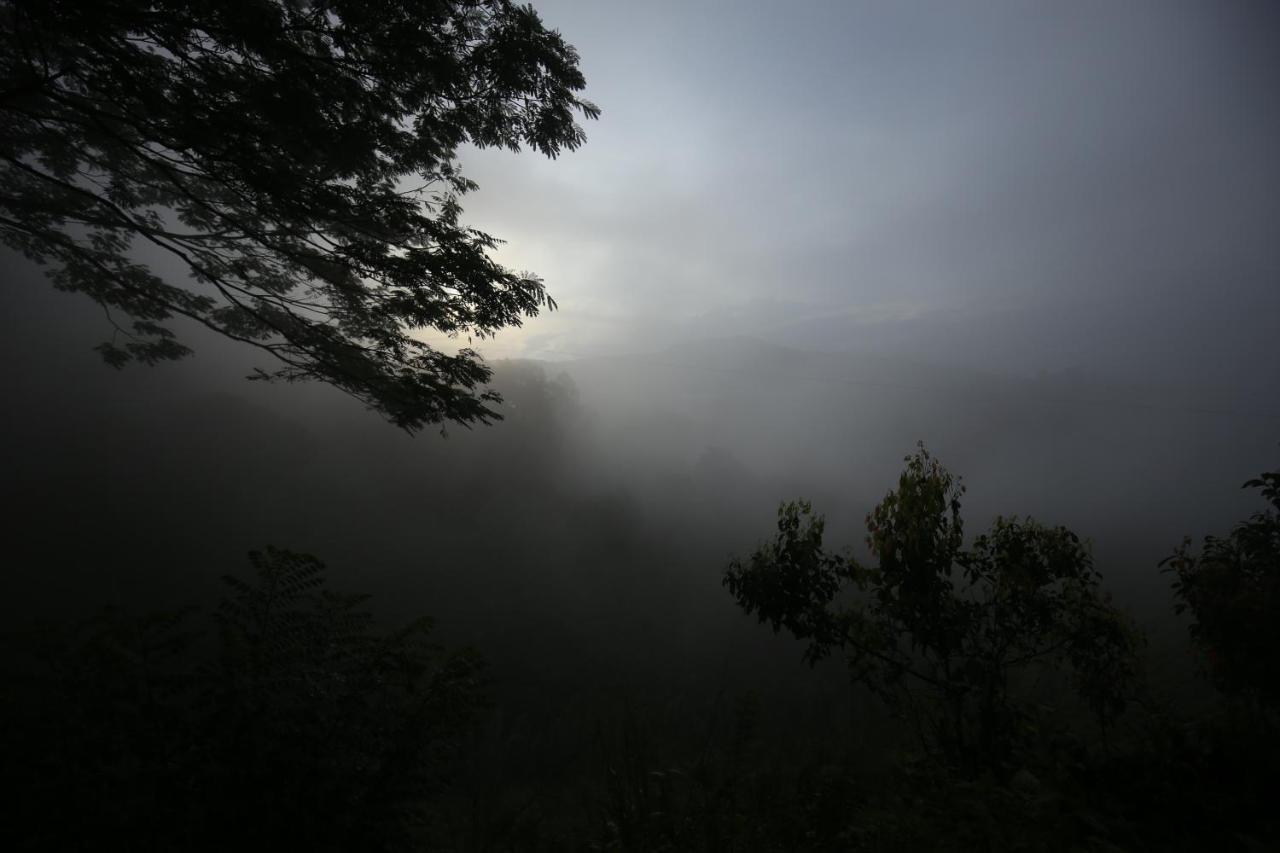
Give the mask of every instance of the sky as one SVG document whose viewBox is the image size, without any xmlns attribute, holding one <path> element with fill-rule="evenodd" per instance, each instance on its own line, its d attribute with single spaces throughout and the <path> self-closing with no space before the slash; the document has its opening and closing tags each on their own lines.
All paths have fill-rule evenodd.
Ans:
<svg viewBox="0 0 1280 853">
<path fill-rule="evenodd" d="M 549 380 L 564 371 L 592 422 L 573 435 L 593 489 L 613 477 L 622 489 L 724 457 L 756 477 L 766 522 L 780 496 L 825 490 L 853 505 L 891 480 L 903 455 L 922 439 L 964 473 L 986 476 L 993 506 L 1090 512 L 1083 525 L 1148 505 L 1161 543 L 1202 525 L 1191 506 L 1274 463 L 1280 408 L 1280 50 L 1280 6 L 1239 2 L 646 2 L 534 0 L 545 21 L 579 49 L 589 98 L 604 110 L 583 147 L 551 161 L 535 153 L 464 149 L 464 170 L 480 187 L 462 200 L 464 221 L 507 241 L 496 254 L 508 267 L 540 273 L 560 307 L 478 346 L 493 362 L 524 358 L 546 362 Z M 86 433 L 147 399 L 226 392 L 302 420 L 322 421 L 303 387 L 243 382 L 259 353 L 179 327 L 197 356 L 152 370 L 109 371 L 90 348 L 111 332 L 91 300 L 47 288 L 42 271 L 7 254 L 0 265 L 16 285 L 0 293 L 0 353 L 25 366 L 3 377 L 18 448 L 56 419 Z M 1204 523 L 1240 518 L 1234 503 Z M 42 438 L 51 457 L 68 438 Z M 654 479 L 654 505 L 671 490 Z"/>
<path fill-rule="evenodd" d="M 1231 385 L 1257 401 L 1280 387 L 1273 343 L 1280 321 L 1280 11 L 1265 3 L 796 2 L 598 3 L 542 0 L 537 10 L 580 51 L 589 97 L 604 110 L 583 148 L 551 162 L 529 152 L 464 151 L 463 163 L 481 189 L 463 200 L 468 222 L 507 241 L 498 254 L 507 265 L 541 274 L 561 308 L 483 346 L 489 356 L 558 360 L 654 350 L 689 341 L 744 337 L 812 350 L 890 353 L 1002 372 L 1083 371 L 1167 384 Z"/>
</svg>

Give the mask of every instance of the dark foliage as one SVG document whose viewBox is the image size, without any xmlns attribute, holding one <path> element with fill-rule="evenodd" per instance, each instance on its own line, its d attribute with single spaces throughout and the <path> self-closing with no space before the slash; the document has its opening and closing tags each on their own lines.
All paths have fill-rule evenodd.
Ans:
<svg viewBox="0 0 1280 853">
<path fill-rule="evenodd" d="M 1280 471 L 1272 471 L 1245 483 L 1243 488 L 1258 488 L 1269 506 L 1239 524 L 1225 537 L 1206 536 L 1199 554 L 1193 552 L 1189 538 L 1163 564 L 1174 576 L 1173 589 L 1179 600 L 1176 611 L 1191 613 L 1190 635 L 1205 654 L 1213 683 L 1228 694 L 1252 697 L 1274 710 L 1280 707 Z"/>
<path fill-rule="evenodd" d="M 805 505 L 783 506 L 778 538 L 732 572 L 738 589 L 769 598 L 766 620 L 805 633 L 811 660 L 842 650 L 864 690 L 826 694 L 848 722 L 810 728 L 778 694 L 720 695 L 707 707 L 672 680 L 632 680 L 612 701 L 585 685 L 627 665 L 615 652 L 596 670 L 547 645 L 544 654 L 566 658 L 562 681 L 499 685 L 497 707 L 477 721 L 480 667 L 473 655 L 444 653 L 430 644 L 423 621 L 392 631 L 376 628 L 360 597 L 328 592 L 316 559 L 275 549 L 254 555 L 254 579 L 225 578 L 227 595 L 204 625 L 189 609 L 134 619 L 115 610 L 74 629 L 47 632 L 10 657 L 2 741 L 8 796 L 2 818 L 18 849 L 315 849 L 319 850 L 906 851 L 1256 851 L 1274 849 L 1280 834 L 1270 797 L 1280 742 L 1253 704 L 1229 701 L 1190 713 L 1143 686 L 1123 717 L 1112 717 L 1129 681 L 1130 636 L 1098 590 L 1083 544 L 1067 531 L 1004 518 L 969 544 L 963 541 L 958 483 L 922 450 L 870 518 L 873 567 L 822 549 L 822 520 Z M 1071 673 L 1081 703 L 1047 712 L 1056 673 Z M 1022 679 L 1039 661 L 1049 678 L 1037 687 Z M 875 696 L 886 697 L 905 725 L 886 719 Z M 940 614 L 947 631 L 934 630 L 917 613 Z M 861 588 L 843 575 L 851 564 L 867 581 Z M 914 577 L 913 565 L 932 566 L 932 577 Z M 655 599 L 644 606 L 661 613 L 671 599 Z M 1098 729 L 1089 709 L 1110 723 Z M 704 664 L 696 677 L 717 678 Z"/>
<path fill-rule="evenodd" d="M 460 223 L 459 197 L 475 186 L 459 172 L 455 154 L 461 144 L 516 149 L 526 145 L 552 157 L 585 141 L 577 116 L 597 117 L 597 107 L 577 96 L 584 86 L 575 51 L 529 7 L 502 0 L 411 2 L 404 0 L 239 0 L 235 2 L 34 2 L 0 1 L 0 239 L 50 268 L 56 287 L 85 293 L 103 306 L 111 323 L 117 311 L 133 320 L 98 348 L 110 365 L 178 358 L 189 353 L 166 322 L 182 316 L 238 341 L 261 348 L 284 364 L 257 377 L 322 380 L 350 393 L 407 430 L 445 421 L 468 423 L 493 419 L 495 394 L 479 389 L 491 374 L 474 351 L 441 352 L 411 334 L 416 329 L 482 338 L 553 305 L 537 276 L 505 269 L 488 257 L 497 240 Z M 173 282 L 141 260 L 143 251 L 185 269 L 190 280 Z"/>
<path fill-rule="evenodd" d="M 1071 530 L 1043 526 L 1030 519 L 1000 518 L 966 550 L 960 513 L 961 485 L 922 448 L 908 462 L 898 484 L 867 517 L 867 544 L 877 565 L 864 565 L 850 556 L 829 553 L 822 547 L 823 521 L 806 502 L 781 505 L 777 537 L 743 561 L 732 562 L 723 583 L 747 612 L 808 642 L 806 658 L 815 662 L 837 649 L 846 651 L 851 678 L 872 688 L 914 726 L 928 748 L 967 771 L 1006 766 L 1031 721 L 1028 708 L 1014 698 L 1014 678 L 1031 667 L 1064 668 L 1073 674 L 1077 693 L 1105 724 L 1120 712 L 1135 669 L 1135 637 L 1118 612 L 1106 604 L 1087 548 Z"/>
<path fill-rule="evenodd" d="M 50 630 L 23 649 L 5 729 L 7 797 L 6 835 L 19 839 L 19 849 L 220 849 L 396 850 L 412 848 L 431 827 L 431 805 L 446 789 L 451 767 L 480 703 L 481 663 L 470 653 L 446 654 L 429 641 L 430 623 L 423 619 L 387 633 L 376 629 L 361 597 L 326 590 L 322 563 L 306 555 L 270 549 L 250 555 L 257 573 L 251 581 L 232 577 L 211 631 L 194 631 L 191 609 L 133 619 L 113 610 L 70 631 Z"/>
</svg>

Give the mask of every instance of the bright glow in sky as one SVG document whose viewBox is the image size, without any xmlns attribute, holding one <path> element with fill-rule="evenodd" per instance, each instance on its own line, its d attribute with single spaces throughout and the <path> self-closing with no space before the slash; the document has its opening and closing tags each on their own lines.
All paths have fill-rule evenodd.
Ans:
<svg viewBox="0 0 1280 853">
<path fill-rule="evenodd" d="M 1280 115 L 1274 104 L 1280 73 L 1278 14 L 1268 4 L 1151 2 L 785 3 L 590 3 L 544 0 L 536 8 L 580 50 L 590 98 L 605 110 L 583 149 L 548 162 L 531 153 L 467 152 L 463 162 L 482 188 L 463 202 L 469 222 L 507 241 L 501 260 L 542 275 L 562 309 L 503 335 L 484 349 L 492 355 L 554 358 L 655 349 L 678 341 L 737 336 L 824 350 L 872 350 L 1023 372 L 1099 366 L 1124 374 L 1219 379 L 1250 363 L 1277 373 L 1270 356 L 1280 323 Z"/>
</svg>

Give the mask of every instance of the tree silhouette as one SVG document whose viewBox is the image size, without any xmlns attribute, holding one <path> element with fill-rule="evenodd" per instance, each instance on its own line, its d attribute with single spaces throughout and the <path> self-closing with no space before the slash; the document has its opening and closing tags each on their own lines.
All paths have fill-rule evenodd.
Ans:
<svg viewBox="0 0 1280 853">
<path fill-rule="evenodd" d="M 1078 694 L 1104 722 L 1123 710 L 1125 692 L 1135 669 L 1134 637 L 1118 613 L 1104 601 L 1087 547 L 1069 529 L 1046 527 L 1030 519 L 998 518 L 989 532 L 964 548 L 960 484 L 922 447 L 907 462 L 898 484 L 867 517 L 867 544 L 877 565 L 865 565 L 847 555 L 829 553 L 823 546 L 824 520 L 804 501 L 780 506 L 777 537 L 743 561 L 732 562 L 723 581 L 745 611 L 808 642 L 806 658 L 815 662 L 837 649 L 847 652 L 851 678 L 870 687 L 915 726 L 928 747 L 950 763 L 968 771 L 1002 765 L 1012 754 L 1025 714 L 1012 689 L 1018 672 L 1037 665 L 1063 666 L 1073 672 Z"/>
<path fill-rule="evenodd" d="M 256 573 L 249 580 L 230 576 L 211 630 L 200 630 L 191 608 L 135 618 L 115 609 L 70 629 L 50 629 L 6 660 L 9 691 L 2 721 L 6 787 L 16 792 L 5 800 L 6 836 L 18 838 L 18 849 L 261 849 L 364 850 L 413 849 L 432 823 L 434 805 L 445 792 L 482 701 L 484 663 L 472 652 L 446 652 L 430 641 L 431 622 L 422 618 L 397 629 L 381 630 L 363 606 L 368 596 L 337 593 L 325 587 L 324 566 L 312 556 L 270 548 L 250 555 Z"/>
<path fill-rule="evenodd" d="M 1206 536 L 1199 554 L 1193 552 L 1189 538 L 1161 565 L 1174 574 L 1173 588 L 1178 600 L 1177 613 L 1190 612 L 1193 620 L 1189 627 L 1190 635 L 1206 654 L 1210 676 L 1217 687 L 1228 694 L 1252 696 L 1270 708 L 1280 708 L 1280 471 L 1271 471 L 1245 483 L 1243 488 L 1258 488 L 1268 506 L 1234 527 L 1226 537 Z"/>
<path fill-rule="evenodd" d="M 470 347 L 450 355 L 409 334 L 427 328 L 453 336 L 485 337 L 554 305 L 537 276 L 508 270 L 489 257 L 495 238 L 461 224 L 459 197 L 476 186 L 461 174 L 455 157 L 459 146 L 534 148 L 550 158 L 585 141 L 576 117 L 596 118 L 599 110 L 577 94 L 584 86 L 576 52 L 529 7 L 502 0 L 359 0 L 238 0 L 231 2 L 0 0 L 0 239 L 50 269 L 56 288 L 84 293 L 102 305 L 117 333 L 97 348 L 111 365 L 179 358 L 189 353 L 166 322 L 180 316 L 271 354 L 282 364 L 257 370 L 256 378 L 319 379 L 352 394 L 406 430 L 449 421 L 468 423 L 493 420 L 496 395 L 480 389 L 490 371 Z M 169 281 L 144 260 L 143 252 L 186 269 L 187 281 Z M 127 327 L 116 324 L 116 313 L 132 318 Z"/>
</svg>

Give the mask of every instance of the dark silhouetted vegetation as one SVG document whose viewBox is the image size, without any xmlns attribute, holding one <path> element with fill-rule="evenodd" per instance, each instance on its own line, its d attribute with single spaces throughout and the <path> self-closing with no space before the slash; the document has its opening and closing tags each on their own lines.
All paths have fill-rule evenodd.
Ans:
<svg viewBox="0 0 1280 853">
<path fill-rule="evenodd" d="M 425 330 L 482 338 L 553 305 L 536 275 L 509 271 L 490 258 L 496 239 L 460 223 L 459 196 L 474 188 L 455 161 L 459 145 L 534 149 L 552 157 L 585 141 L 577 116 L 595 118 L 599 110 L 576 94 L 585 86 L 575 51 L 529 7 L 502 0 L 475 2 L 239 2 L 231 4 L 110 0 L 98 3 L 5 1 L 0 15 L 0 240 L 50 268 L 55 287 L 91 296 L 107 313 L 132 319 L 98 348 L 110 365 L 180 358 L 190 352 L 169 327 L 171 318 L 184 318 L 269 353 L 284 366 L 258 370 L 258 378 L 321 379 L 359 398 L 401 427 L 493 420 L 495 395 L 481 389 L 491 373 L 472 349 L 444 353 L 410 332 Z M 172 281 L 159 265 L 176 263 L 191 281 Z"/>
<path fill-rule="evenodd" d="M 878 563 L 873 566 L 823 548 L 824 521 L 805 501 L 781 506 L 776 539 L 727 571 L 724 583 L 747 612 L 808 642 L 805 658 L 815 662 L 835 650 L 847 652 L 850 678 L 871 688 L 915 727 L 927 749 L 968 774 L 995 767 L 1012 774 L 1024 741 L 1039 729 L 1026 701 L 1017 701 L 1015 681 L 1028 669 L 1060 666 L 1071 670 L 1077 691 L 1104 724 L 1123 710 L 1135 668 L 1135 640 L 1120 614 L 1104 601 L 1088 550 L 1076 535 L 1063 527 L 1048 528 L 1030 519 L 1000 518 L 966 550 L 960 511 L 963 487 L 923 448 L 908 460 L 898 484 L 867 517 L 867 546 Z"/>
<path fill-rule="evenodd" d="M 1227 693 L 1257 701 L 1274 711 L 1280 703 L 1280 493 L 1280 472 L 1272 471 L 1245 483 L 1244 488 L 1258 488 L 1269 507 L 1237 525 L 1226 537 L 1206 536 L 1198 554 L 1193 550 L 1189 538 L 1163 563 L 1174 576 L 1178 613 L 1191 613 L 1190 635 L 1204 653 L 1213 683 Z"/>
<path fill-rule="evenodd" d="M 139 616 L 113 609 L 70 629 L 50 629 L 26 637 L 10 659 L 4 728 L 7 785 L 5 831 L 24 850 L 104 849 L 225 850 L 229 849 L 398 850 L 418 848 L 432 836 L 433 806 L 446 789 L 482 701 L 483 665 L 472 652 L 445 652 L 430 641 L 431 623 L 423 618 L 393 630 L 379 630 L 364 607 L 367 597 L 328 590 L 322 564 L 310 556 L 270 548 L 251 555 L 255 577 L 226 577 L 227 593 L 211 619 L 198 621 L 192 608 Z"/>
<path fill-rule="evenodd" d="M 1067 529 L 1000 517 L 985 534 L 964 542 L 958 481 L 923 449 L 910 457 L 895 489 L 868 515 L 870 561 L 824 549 L 824 520 L 802 501 L 781 506 L 777 537 L 728 569 L 725 583 L 748 611 L 802 639 L 801 656 L 820 671 L 823 658 L 843 652 L 847 678 L 859 692 L 849 726 L 874 733 L 861 743 L 805 727 L 749 690 L 699 709 L 621 693 L 621 703 L 583 692 L 569 677 L 540 699 L 549 714 L 578 721 L 576 733 L 540 717 L 505 718 L 482 697 L 484 667 L 472 652 L 447 653 L 430 641 L 427 621 L 381 629 L 365 607 L 367 596 L 331 592 L 317 559 L 275 548 L 253 554 L 254 578 L 224 577 L 224 598 L 204 620 L 193 607 L 138 617 L 114 608 L 70 628 L 51 627 L 10 639 L 4 749 L 11 790 L 5 819 L 25 849 L 615 850 L 619 851 L 1034 850 L 1264 850 L 1280 839 L 1269 793 L 1280 745 L 1265 693 L 1209 667 L 1222 698 L 1198 709 L 1164 695 L 1143 678 L 1136 629 L 1106 597 L 1086 545 Z M 1242 571 L 1259 583 L 1275 570 L 1267 549 L 1276 515 L 1267 509 L 1235 528 L 1233 552 L 1214 538 L 1194 560 L 1184 545 L 1172 563 L 1202 645 L 1209 606 L 1233 606 L 1260 620 L 1266 601 L 1196 597 L 1198 571 Z"/>
<path fill-rule="evenodd" d="M 1267 793 L 1280 763 L 1280 738 L 1266 708 L 1229 701 L 1218 712 L 1191 714 L 1152 692 L 1140 679 L 1137 636 L 1125 617 L 1106 601 L 1087 549 L 1074 533 L 1025 520 L 997 518 L 991 530 L 964 548 L 959 483 L 923 449 L 908 460 L 898 486 L 867 516 L 868 545 L 875 567 L 823 549 L 824 520 L 805 501 L 781 505 L 776 539 L 729 568 L 724 583 L 749 613 L 808 642 L 804 657 L 813 662 L 836 650 L 846 651 L 850 678 L 869 687 L 921 736 L 922 750 L 868 784 L 853 767 L 832 773 L 843 806 L 824 832 L 811 825 L 806 846 L 783 840 L 757 849 L 976 850 L 1263 850 L 1280 841 L 1280 830 Z M 1256 513 L 1224 539 L 1209 537 L 1199 557 L 1185 543 L 1169 561 L 1179 598 L 1195 617 L 1190 634 L 1207 653 L 1213 682 L 1233 699 L 1242 692 L 1266 704 L 1274 695 L 1267 668 L 1275 659 L 1266 641 L 1280 612 L 1275 594 L 1277 519 L 1274 509 Z M 1037 665 L 1070 669 L 1074 690 L 1102 727 L 1089 726 L 1080 713 L 1049 706 L 1053 686 L 1016 678 L 1019 670 Z M 1276 506 L 1276 473 L 1248 482 Z"/>
</svg>

